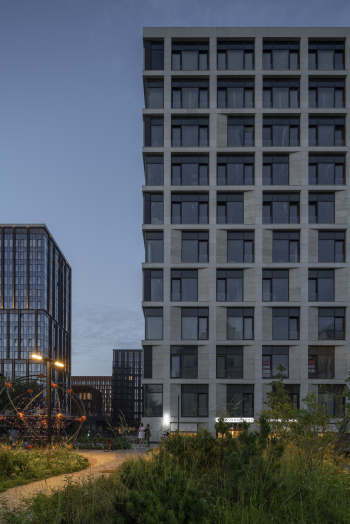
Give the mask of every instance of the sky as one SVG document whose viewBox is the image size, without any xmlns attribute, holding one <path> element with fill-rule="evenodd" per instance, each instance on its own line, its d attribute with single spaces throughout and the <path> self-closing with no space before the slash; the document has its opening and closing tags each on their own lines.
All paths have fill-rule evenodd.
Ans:
<svg viewBox="0 0 350 524">
<path fill-rule="evenodd" d="M 349 26 L 350 2 L 346 0 L 172 0 L 0 0 L 0 165 L 1 187 L 0 223 L 40 223 L 43 219 L 72 267 L 73 275 L 72 303 L 72 375 L 111 375 L 112 348 L 140 348 L 144 330 L 143 316 L 141 311 L 142 281 L 141 265 L 144 255 L 141 227 L 142 219 L 142 185 L 144 181 L 142 157 L 142 110 L 144 103 L 142 84 L 142 28 L 153 26 L 253 26 Z"/>
</svg>

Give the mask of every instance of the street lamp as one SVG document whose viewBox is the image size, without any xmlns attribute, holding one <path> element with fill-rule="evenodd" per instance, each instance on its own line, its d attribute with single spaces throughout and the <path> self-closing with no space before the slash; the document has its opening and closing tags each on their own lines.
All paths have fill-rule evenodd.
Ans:
<svg viewBox="0 0 350 524">
<path fill-rule="evenodd" d="M 47 366 L 47 419 L 48 439 L 48 443 L 51 447 L 51 365 L 54 364 L 55 366 L 63 368 L 64 364 L 53 359 L 36 354 L 31 354 L 31 358 L 42 361 L 46 362 Z"/>
</svg>

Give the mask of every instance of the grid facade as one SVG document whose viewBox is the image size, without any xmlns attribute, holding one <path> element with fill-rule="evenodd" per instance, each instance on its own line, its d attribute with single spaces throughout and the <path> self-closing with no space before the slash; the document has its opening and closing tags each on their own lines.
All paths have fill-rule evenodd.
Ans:
<svg viewBox="0 0 350 524">
<path fill-rule="evenodd" d="M 106 416 L 111 416 L 112 407 L 111 406 L 112 378 L 111 376 L 71 376 L 71 384 L 74 391 L 78 393 L 80 397 L 83 401 L 88 414 L 96 414 Z"/>
<path fill-rule="evenodd" d="M 119 350 L 113 350 L 113 364 L 112 387 L 112 417 L 114 424 L 118 425 L 126 423 L 129 427 L 138 427 L 141 420 L 142 414 L 142 350 L 134 350 L 123 349 Z"/>
</svg>

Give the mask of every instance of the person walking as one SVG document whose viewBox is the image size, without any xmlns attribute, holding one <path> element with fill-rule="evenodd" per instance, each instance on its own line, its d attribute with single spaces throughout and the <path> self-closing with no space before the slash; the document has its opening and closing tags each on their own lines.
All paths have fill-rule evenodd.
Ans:
<svg viewBox="0 0 350 524">
<path fill-rule="evenodd" d="M 141 423 L 138 431 L 139 447 L 144 444 L 145 433 L 145 429 L 143 425 L 143 423 Z"/>
<path fill-rule="evenodd" d="M 147 424 L 145 430 L 145 447 L 150 447 L 150 445 L 149 440 L 151 436 L 150 430 L 150 426 L 151 425 Z"/>
</svg>

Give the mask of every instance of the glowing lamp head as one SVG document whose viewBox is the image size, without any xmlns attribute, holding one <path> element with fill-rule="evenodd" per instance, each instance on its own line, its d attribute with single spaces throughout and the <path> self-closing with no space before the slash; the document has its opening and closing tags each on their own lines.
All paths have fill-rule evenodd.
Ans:
<svg viewBox="0 0 350 524">
<path fill-rule="evenodd" d="M 31 356 L 32 359 L 41 360 L 43 360 L 43 357 L 41 355 L 35 354 L 33 353 Z"/>
<path fill-rule="evenodd" d="M 60 362 L 56 361 L 55 362 L 54 364 L 58 367 L 59 367 L 63 368 L 64 366 L 64 364 Z"/>
</svg>

